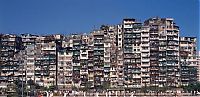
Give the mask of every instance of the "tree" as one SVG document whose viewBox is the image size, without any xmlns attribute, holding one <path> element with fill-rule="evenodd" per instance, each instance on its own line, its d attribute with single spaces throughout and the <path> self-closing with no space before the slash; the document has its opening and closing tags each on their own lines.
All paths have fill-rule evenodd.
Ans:
<svg viewBox="0 0 200 97">
<path fill-rule="evenodd" d="M 14 84 L 8 84 L 6 90 L 6 91 L 8 95 L 8 97 L 19 97 L 19 96 L 18 93 L 19 95 L 18 91 L 18 87 Z"/>
<path fill-rule="evenodd" d="M 77 91 L 79 89 L 74 85 L 73 84 L 72 89 L 73 91 Z"/>
<path fill-rule="evenodd" d="M 81 89 L 86 92 L 90 90 L 92 86 L 92 83 L 88 81 L 87 81 L 85 85 L 86 86 Z"/>
<path fill-rule="evenodd" d="M 187 86 L 183 86 L 183 88 L 185 91 L 192 92 L 192 94 L 195 94 L 195 91 L 200 91 L 200 82 L 194 82 L 196 83 L 191 83 Z"/>
<path fill-rule="evenodd" d="M 102 90 L 105 90 L 110 89 L 110 82 L 106 81 L 104 82 L 103 82 L 102 86 Z"/>
<path fill-rule="evenodd" d="M 26 86 L 27 86 L 24 81 L 23 83 L 22 80 L 18 79 L 19 80 L 15 80 L 14 83 L 16 88 L 15 89 L 16 92 L 20 95 L 22 95 L 22 92 L 24 96 L 25 94 L 27 91 L 26 90 Z M 22 89 L 22 87 L 23 87 L 23 88 Z"/>
<path fill-rule="evenodd" d="M 54 89 L 55 91 L 57 87 L 54 85 L 50 86 L 49 85 L 49 90 L 53 91 Z"/>
</svg>

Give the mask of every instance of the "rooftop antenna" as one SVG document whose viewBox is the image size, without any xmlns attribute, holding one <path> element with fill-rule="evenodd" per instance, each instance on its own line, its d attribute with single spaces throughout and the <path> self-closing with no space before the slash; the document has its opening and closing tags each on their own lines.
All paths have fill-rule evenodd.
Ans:
<svg viewBox="0 0 200 97">
<path fill-rule="evenodd" d="M 95 24 L 93 30 L 96 30 L 96 26 Z"/>
<path fill-rule="evenodd" d="M 138 22 L 141 22 L 141 19 L 139 19 Z"/>
</svg>

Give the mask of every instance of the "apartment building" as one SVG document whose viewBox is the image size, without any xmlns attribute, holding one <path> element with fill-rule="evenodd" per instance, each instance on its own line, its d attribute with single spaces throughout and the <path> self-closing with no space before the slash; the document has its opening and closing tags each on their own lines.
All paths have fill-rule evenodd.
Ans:
<svg viewBox="0 0 200 97">
<path fill-rule="evenodd" d="M 42 43 L 43 45 L 42 40 L 44 40 L 45 37 L 41 36 L 40 36 L 36 38 L 35 51 L 35 71 L 34 69 L 35 74 L 33 75 L 35 75 L 34 80 L 35 78 L 34 82 L 40 86 L 44 86 L 43 81 L 43 74 L 44 76 L 43 71 L 42 58 L 43 58 L 42 51 Z"/>
<path fill-rule="evenodd" d="M 87 64 L 88 68 L 88 85 L 87 83 L 88 86 L 87 87 L 91 89 L 95 88 L 94 87 L 94 45 L 93 40 L 94 38 L 92 34 L 88 35 L 88 66 Z"/>
<path fill-rule="evenodd" d="M 58 53 L 58 72 L 57 70 L 58 74 L 57 76 L 58 80 L 57 78 L 58 82 L 58 88 L 61 89 L 71 89 L 72 87 L 72 63 L 73 65 L 72 60 L 73 53 L 72 51 L 72 47 L 66 47 L 64 48 L 59 50 Z"/>
<path fill-rule="evenodd" d="M 35 69 L 36 82 L 40 83 L 40 85 L 47 87 L 53 86 L 57 86 L 57 69 L 57 59 L 59 48 L 60 46 L 61 48 L 61 42 L 60 44 L 61 37 L 56 35 L 51 35 L 49 36 L 37 37 L 41 39 L 38 39 L 39 43 L 35 44 L 37 45 L 37 49 L 36 47 L 38 57 L 36 58 Z"/>
<path fill-rule="evenodd" d="M 155 17 L 157 18 L 151 18 L 145 21 L 144 24 L 144 25 L 149 27 L 150 29 L 149 33 L 150 53 L 150 83 L 152 86 L 161 87 L 178 87 L 180 83 L 179 82 L 179 75 L 180 77 L 179 70 L 179 27 L 177 26 L 172 18 L 159 18 Z"/>
<path fill-rule="evenodd" d="M 198 79 L 198 70 L 197 53 L 197 46 L 196 41 L 197 41 L 196 37 L 181 37 L 180 40 L 180 58 L 179 56 L 180 60 L 180 66 L 181 70 L 180 68 L 181 78 L 181 85 L 187 86 L 189 83 L 193 83 L 197 81 Z"/>
<path fill-rule="evenodd" d="M 73 85 L 76 87 L 80 87 L 81 81 L 81 77 L 80 72 L 81 68 L 80 61 L 80 52 L 82 39 L 81 41 L 81 35 L 72 35 L 72 39 L 73 51 L 73 61 L 72 59 L 73 63 L 73 66 L 72 64 L 73 68 Z"/>
<path fill-rule="evenodd" d="M 153 87 L 166 87 L 169 89 L 183 85 L 188 85 L 189 83 L 196 82 L 198 76 L 197 69 L 197 56 L 196 52 L 197 46 L 196 42 L 197 38 L 193 37 L 180 37 L 179 28 L 172 18 L 160 18 L 156 17 L 147 19 L 144 23 L 132 18 L 123 19 L 121 24 L 115 25 L 104 25 L 88 34 L 74 34 L 65 36 L 59 35 L 54 35 L 40 36 L 28 34 L 22 34 L 21 36 L 6 34 L 0 35 L 0 78 L 0 82 L 12 82 L 19 79 L 27 82 L 27 81 L 31 80 L 40 86 L 47 87 L 55 87 L 61 90 L 72 89 L 94 89 L 99 90 L 108 88 L 113 89 L 132 90 L 136 91 L 142 88 Z"/>
<path fill-rule="evenodd" d="M 22 38 L 22 42 L 23 50 L 20 51 L 22 51 L 21 55 L 22 54 L 21 56 L 23 56 L 23 61 L 24 59 L 23 63 L 24 67 L 25 75 L 23 79 L 27 79 L 25 80 L 26 82 L 26 84 L 29 80 L 34 81 L 35 79 L 35 56 L 36 52 L 35 48 L 36 38 L 39 36 L 28 34 L 22 34 L 21 37 Z"/>
<path fill-rule="evenodd" d="M 116 54 L 117 60 L 117 84 L 118 82 L 117 87 L 123 89 L 124 89 L 124 69 L 123 62 L 124 64 L 123 57 L 123 34 L 122 25 L 120 24 L 121 25 L 117 25 L 117 32 L 116 39 L 116 43 L 117 49 L 116 47 L 116 52 L 117 56 Z"/>
<path fill-rule="evenodd" d="M 149 34 L 150 28 L 148 26 L 144 26 L 142 27 L 141 38 L 141 49 L 140 47 L 141 53 L 141 81 L 142 85 L 141 83 L 142 87 L 143 87 L 145 88 L 150 86 L 151 85 L 150 82 L 150 42 L 149 44 L 150 36 L 149 38 L 150 32 Z"/>
<path fill-rule="evenodd" d="M 93 58 L 94 65 L 93 70 L 94 68 L 94 87 L 97 89 L 101 88 L 102 84 L 103 86 L 104 78 L 104 40 L 105 42 L 104 37 L 104 32 L 100 30 L 99 30 L 92 32 L 93 38 L 93 56 L 94 60 Z"/>
<path fill-rule="evenodd" d="M 62 43 L 62 47 L 58 50 L 58 65 L 57 69 L 58 68 L 57 70 L 58 74 L 57 72 L 58 76 L 57 74 L 58 85 L 58 89 L 68 89 L 68 90 L 72 89 L 72 85 L 73 83 L 72 79 L 73 75 L 72 77 L 73 71 L 73 60 L 72 62 L 73 58 L 73 54 L 72 41 L 71 37 L 63 37 Z"/>
<path fill-rule="evenodd" d="M 1 62 L 0 71 L 0 83 L 12 83 L 16 80 L 17 80 L 19 76 L 20 76 L 18 71 L 19 67 L 20 67 L 23 65 L 19 63 L 22 63 L 21 60 L 17 60 L 18 55 L 17 57 L 16 55 L 20 52 L 21 47 L 22 49 L 21 42 L 21 37 L 19 37 L 15 35 L 9 34 L 4 34 L 6 35 L 1 35 L 0 38 L 0 64 Z"/>
<path fill-rule="evenodd" d="M 118 87 L 118 74 L 117 57 L 117 44 L 116 46 L 117 42 L 116 40 L 117 32 L 117 27 L 115 26 L 110 26 L 102 25 L 100 29 L 104 31 L 104 38 L 105 36 L 104 41 L 104 86 L 108 86 L 112 88 L 114 88 Z"/>
<path fill-rule="evenodd" d="M 88 84 L 88 41 L 89 37 L 86 35 L 82 35 L 81 39 L 80 54 L 80 64 L 81 68 L 80 73 L 81 82 L 80 86 L 83 88 L 86 88 Z"/>
<path fill-rule="evenodd" d="M 12 87 L 12 85 L 18 81 L 22 80 L 23 77 L 24 75 L 25 77 L 25 72 L 23 72 L 24 68 L 22 52 L 23 51 L 19 51 L 22 49 L 21 39 L 22 38 L 16 35 L 10 34 L 1 34 L 0 37 L 0 82 L 1 86 L 0 90 L 0 94 L 9 94 L 15 92 L 15 90 L 8 87 Z M 25 79 L 23 80 L 24 82 L 25 80 Z"/>
<path fill-rule="evenodd" d="M 123 33 L 123 48 L 124 70 L 124 84 L 125 88 L 141 88 L 141 52 L 140 48 L 141 44 L 141 33 L 142 23 L 138 22 L 134 19 L 124 19 L 123 22 L 123 29 L 122 27 Z"/>
</svg>

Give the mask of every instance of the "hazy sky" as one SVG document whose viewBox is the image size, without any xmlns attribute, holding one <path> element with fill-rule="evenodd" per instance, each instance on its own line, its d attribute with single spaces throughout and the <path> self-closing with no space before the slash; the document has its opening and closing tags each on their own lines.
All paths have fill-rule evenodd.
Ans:
<svg viewBox="0 0 200 97">
<path fill-rule="evenodd" d="M 142 21 L 151 17 L 159 16 L 160 17 L 170 17 L 174 18 L 176 23 L 180 26 L 181 31 L 180 36 L 199 36 L 199 0 L 0 0 L 0 33 L 14 33 L 19 34 L 23 33 L 44 34 L 51 34 L 58 33 L 62 34 L 88 32 L 92 31 L 92 29 L 97 28 L 102 24 L 120 24 L 123 18 L 135 18 Z"/>
</svg>

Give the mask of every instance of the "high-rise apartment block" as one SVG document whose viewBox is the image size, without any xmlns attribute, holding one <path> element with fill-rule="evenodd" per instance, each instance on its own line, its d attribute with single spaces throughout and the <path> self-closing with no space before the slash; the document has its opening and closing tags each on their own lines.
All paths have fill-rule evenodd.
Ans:
<svg viewBox="0 0 200 97">
<path fill-rule="evenodd" d="M 180 71 L 181 75 L 180 79 L 182 83 L 180 84 L 185 85 L 187 85 L 192 82 L 194 82 L 198 80 L 198 63 L 197 56 L 198 58 L 197 49 L 197 43 L 196 45 L 197 40 L 196 37 L 181 37 L 180 40 L 180 51 L 179 49 L 180 53 Z"/>
<path fill-rule="evenodd" d="M 197 58 L 198 70 L 197 68 L 198 74 L 197 73 L 198 78 L 198 81 L 200 81 L 200 51 L 198 51 L 197 54 Z"/>
<path fill-rule="evenodd" d="M 19 59 L 17 55 L 18 52 L 19 54 L 22 45 L 21 42 L 21 38 L 15 35 L 7 34 L 4 35 L 0 35 L 0 66 L 1 64 L 0 69 L 1 67 L 0 74 L 0 79 L 1 83 L 8 83 L 13 82 L 13 81 L 18 79 L 19 78 L 17 77 L 22 75 L 18 73 L 18 71 L 19 69 L 21 64 L 19 63 L 22 63 L 21 60 L 17 60 Z"/>
<path fill-rule="evenodd" d="M 6 34 L 0 34 L 0 83 L 11 83 L 17 80 L 23 80 L 25 82 L 32 81 L 40 86 L 47 87 L 54 86 L 58 89 L 64 90 L 77 88 L 82 89 L 90 88 L 91 89 L 124 89 L 129 90 L 136 89 L 140 89 L 144 87 L 168 87 L 173 88 L 181 86 L 186 86 L 190 83 L 196 82 L 198 79 L 198 74 L 197 45 L 197 37 L 180 37 L 179 27 L 177 26 L 172 18 L 150 18 L 143 23 L 135 19 L 131 18 L 123 19 L 122 23 L 118 25 L 102 25 L 99 30 L 95 30 L 87 34 L 74 34 L 65 36 L 61 35 L 56 35 L 40 36 L 28 34 L 22 34 L 21 36 Z"/>
<path fill-rule="evenodd" d="M 149 35 L 150 59 L 150 79 L 151 85 L 153 85 L 161 87 L 165 86 L 174 87 L 178 87 L 179 83 L 179 75 L 180 77 L 179 70 L 179 27 L 174 23 L 173 19 L 169 18 L 152 18 L 145 21 L 144 25 L 150 28 Z"/>
</svg>

